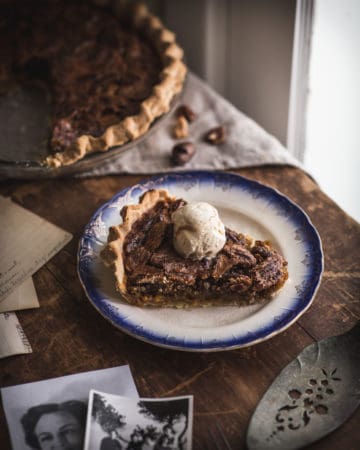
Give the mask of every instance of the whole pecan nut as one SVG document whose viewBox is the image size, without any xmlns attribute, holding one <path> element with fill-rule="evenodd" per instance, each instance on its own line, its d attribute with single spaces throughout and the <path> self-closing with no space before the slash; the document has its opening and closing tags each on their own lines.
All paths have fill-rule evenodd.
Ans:
<svg viewBox="0 0 360 450">
<path fill-rule="evenodd" d="M 181 105 L 177 110 L 177 117 L 185 117 L 185 118 L 189 123 L 193 122 L 196 118 L 196 115 L 192 109 L 186 105 Z"/>
<path fill-rule="evenodd" d="M 173 165 L 185 165 L 194 155 L 196 150 L 194 144 L 190 142 L 183 142 L 174 146 L 172 150 L 171 160 Z"/>
</svg>

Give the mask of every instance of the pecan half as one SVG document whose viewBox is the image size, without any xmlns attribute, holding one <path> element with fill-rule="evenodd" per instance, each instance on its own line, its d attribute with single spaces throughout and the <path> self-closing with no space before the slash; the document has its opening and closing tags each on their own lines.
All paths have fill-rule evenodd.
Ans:
<svg viewBox="0 0 360 450">
<path fill-rule="evenodd" d="M 219 126 L 211 129 L 205 134 L 204 139 L 207 142 L 211 144 L 216 145 L 220 144 L 224 142 L 226 136 L 225 129 L 223 126 Z"/>
<path fill-rule="evenodd" d="M 176 124 L 173 131 L 174 137 L 178 139 L 183 138 L 188 136 L 188 123 L 185 117 L 183 116 L 179 116 L 176 120 Z"/>
</svg>

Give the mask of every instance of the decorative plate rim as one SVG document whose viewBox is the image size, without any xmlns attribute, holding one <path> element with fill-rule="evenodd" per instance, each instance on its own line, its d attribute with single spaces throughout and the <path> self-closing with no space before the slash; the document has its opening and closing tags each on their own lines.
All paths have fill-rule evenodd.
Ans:
<svg viewBox="0 0 360 450">
<path fill-rule="evenodd" d="M 155 176 L 141 181 L 120 191 L 96 210 L 85 227 L 79 242 L 77 257 L 77 271 L 79 279 L 87 297 L 90 302 L 100 314 L 114 326 L 129 335 L 143 341 L 161 347 L 170 349 L 197 352 L 211 352 L 229 350 L 251 346 L 264 341 L 284 331 L 299 319 L 308 309 L 311 305 L 319 288 L 324 265 L 324 258 L 321 240 L 319 234 L 306 213 L 299 206 L 278 190 L 246 177 L 229 172 L 199 170 L 168 173 Z M 183 342 L 176 338 L 160 335 L 153 330 L 141 328 L 128 322 L 125 317 L 121 317 L 96 293 L 97 289 L 93 284 L 93 280 L 87 267 L 88 262 L 82 251 L 93 238 L 88 233 L 91 225 L 105 211 L 120 199 L 126 196 L 129 192 L 136 191 L 139 195 L 155 185 L 164 188 L 163 184 L 176 184 L 187 179 L 197 183 L 210 181 L 218 184 L 231 183 L 266 196 L 289 208 L 293 220 L 301 221 L 302 227 L 306 227 L 306 232 L 312 238 L 310 263 L 312 264 L 311 273 L 312 273 L 310 286 L 301 295 L 300 299 L 291 312 L 285 313 L 282 318 L 266 326 L 249 333 L 245 336 L 234 336 L 214 342 L 204 340 Z"/>
</svg>

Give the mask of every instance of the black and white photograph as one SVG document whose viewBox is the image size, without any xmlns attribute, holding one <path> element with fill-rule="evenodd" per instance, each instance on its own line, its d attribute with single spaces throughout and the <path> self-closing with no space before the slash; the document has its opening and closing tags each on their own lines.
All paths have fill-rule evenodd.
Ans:
<svg viewBox="0 0 360 450">
<path fill-rule="evenodd" d="M 138 394 L 128 365 L 108 369 L 93 371 L 9 387 L 1 389 L 2 400 L 11 439 L 13 450 L 51 450 L 55 449 L 78 450 L 83 450 L 89 393 L 92 388 L 105 389 L 110 392 L 125 395 L 136 399 Z"/>
<path fill-rule="evenodd" d="M 137 399 L 114 395 L 92 390 L 90 394 L 86 428 L 86 434 L 84 450 L 191 450 L 192 446 L 193 396 L 186 396 L 156 399 L 147 399 L 143 398 Z"/>
</svg>

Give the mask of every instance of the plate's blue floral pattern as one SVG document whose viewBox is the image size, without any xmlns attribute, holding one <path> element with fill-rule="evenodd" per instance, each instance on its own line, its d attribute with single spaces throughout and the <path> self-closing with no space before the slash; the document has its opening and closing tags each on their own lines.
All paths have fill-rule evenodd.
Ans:
<svg viewBox="0 0 360 450">
<path fill-rule="evenodd" d="M 321 243 L 318 233 L 305 213 L 289 199 L 277 191 L 260 183 L 230 173 L 197 171 L 191 172 L 174 173 L 153 178 L 121 191 L 105 204 L 95 213 L 86 227 L 80 240 L 78 255 L 78 272 L 80 280 L 90 301 L 101 314 L 115 326 L 135 337 L 157 345 L 175 349 L 194 351 L 207 351 L 226 350 L 251 345 L 275 335 L 289 326 L 310 306 L 320 282 L 323 266 L 323 256 Z M 139 198 L 146 190 L 159 188 L 180 191 L 185 193 L 197 190 L 201 192 L 219 192 L 225 198 L 229 192 L 250 197 L 256 208 L 258 201 L 261 208 L 268 208 L 275 217 L 291 229 L 291 238 L 298 254 L 297 270 L 301 269 L 302 274 L 296 274 L 296 283 L 289 290 L 285 305 L 281 306 L 272 314 L 251 326 L 251 329 L 243 330 L 241 326 L 233 328 L 220 337 L 205 333 L 199 337 L 193 337 L 189 332 L 180 337 L 170 329 L 160 332 L 155 325 L 145 324 L 137 319 L 136 308 L 127 305 L 125 309 L 121 307 L 121 299 L 117 305 L 109 300 L 109 296 L 117 294 L 107 292 L 98 281 L 100 272 L 106 270 L 101 263 L 99 254 L 106 241 L 109 226 L 117 224 L 121 221 L 119 213 L 122 207 L 127 204 L 137 203 Z"/>
</svg>

